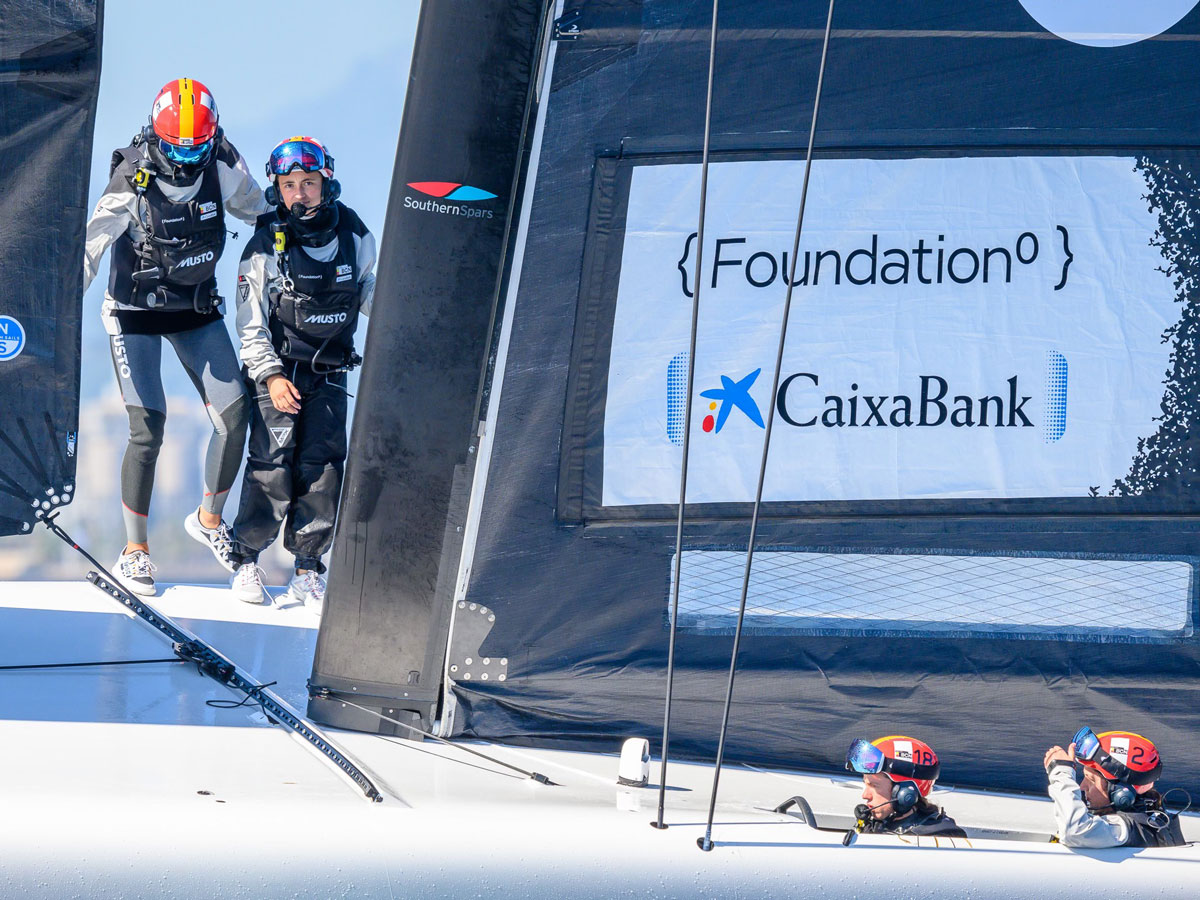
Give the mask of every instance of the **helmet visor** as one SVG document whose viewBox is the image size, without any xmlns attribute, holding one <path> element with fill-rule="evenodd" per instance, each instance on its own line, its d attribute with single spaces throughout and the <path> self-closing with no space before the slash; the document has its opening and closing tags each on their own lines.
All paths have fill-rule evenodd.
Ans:
<svg viewBox="0 0 1200 900">
<path fill-rule="evenodd" d="M 175 145 L 161 139 L 158 146 L 162 152 L 170 161 L 179 165 L 196 165 L 205 162 L 208 158 L 212 149 L 212 141 L 208 141 L 188 147 Z"/>
<path fill-rule="evenodd" d="M 268 176 L 283 176 L 298 168 L 306 172 L 318 172 L 327 168 L 327 157 L 325 151 L 314 142 L 305 140 L 291 140 L 277 146 L 272 152 L 267 164 Z"/>
<path fill-rule="evenodd" d="M 864 739 L 856 739 L 850 746 L 846 756 L 845 769 L 862 774 L 877 774 L 884 770 L 885 758 L 882 750 Z"/>
<path fill-rule="evenodd" d="M 1089 727 L 1085 726 L 1077 731 L 1071 740 L 1075 745 L 1075 753 L 1077 758 L 1083 760 L 1093 760 L 1100 749 L 1100 741 L 1096 734 Z"/>
</svg>

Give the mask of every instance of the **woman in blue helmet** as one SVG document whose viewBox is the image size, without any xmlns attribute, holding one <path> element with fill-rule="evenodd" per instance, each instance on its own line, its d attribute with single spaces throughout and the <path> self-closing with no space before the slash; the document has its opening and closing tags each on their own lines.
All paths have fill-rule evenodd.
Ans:
<svg viewBox="0 0 1200 900">
<path fill-rule="evenodd" d="M 239 566 L 231 583 L 236 598 L 260 604 L 264 593 L 258 557 L 284 525 L 284 546 L 295 558 L 295 570 L 288 589 L 293 598 L 320 612 L 325 593 L 323 556 L 331 546 L 346 453 L 347 373 L 360 361 L 353 347 L 358 314 L 369 315 L 374 292 L 375 239 L 354 211 L 338 201 L 341 185 L 333 178 L 335 161 L 324 146 L 311 137 L 292 137 L 274 147 L 267 164 L 267 198 L 275 207 L 274 215 L 266 216 L 244 251 L 239 270 L 237 323 L 244 374 L 252 396 L 249 449 L 239 510 L 232 529 Z"/>
</svg>

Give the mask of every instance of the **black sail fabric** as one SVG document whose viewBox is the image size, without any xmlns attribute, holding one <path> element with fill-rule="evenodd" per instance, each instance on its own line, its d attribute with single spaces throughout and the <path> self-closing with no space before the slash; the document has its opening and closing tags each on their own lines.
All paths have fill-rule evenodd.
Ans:
<svg viewBox="0 0 1200 900">
<path fill-rule="evenodd" d="M 5 189 L 0 192 L 0 385 L 5 415 L 0 450 L 0 534 L 28 534 L 36 521 L 35 510 L 48 511 L 70 501 L 74 489 L 79 403 L 82 267 L 90 159 L 100 70 L 102 1 L 50 4 L 28 0 L 0 0 L 0 22 L 21 24 L 0 29 L 0 171 L 5 172 Z"/>
<path fill-rule="evenodd" d="M 945 784 L 1042 790 L 1041 753 L 1083 724 L 1151 736 L 1166 760 L 1163 783 L 1200 789 L 1190 688 L 1200 666 L 1195 630 L 1200 566 L 1194 407 L 1200 158 L 1199 9 L 1172 21 L 1059 21 L 1052 4 L 1006 0 L 837 3 L 780 391 L 768 396 L 828 4 L 733 0 L 721 3 L 712 120 L 712 155 L 680 603 L 672 752 L 701 760 L 715 754 L 765 416 L 776 415 L 726 754 L 728 760 L 838 771 L 852 738 L 909 733 L 938 749 Z M 332 605 L 320 640 L 365 651 L 327 685 L 446 722 L 457 736 L 613 751 L 624 737 L 660 734 L 669 628 L 689 303 L 693 285 L 711 3 L 681 0 L 609 0 L 564 14 L 543 58 L 537 122 L 520 150 L 531 157 L 524 202 L 512 212 L 513 248 L 481 416 L 478 471 L 468 459 L 454 515 L 414 514 L 423 530 L 393 552 L 442 558 L 417 591 L 377 581 Z M 412 642 L 426 642 L 419 683 L 445 661 L 447 697 L 408 707 L 398 668 Z M 414 477 L 409 448 L 372 432 L 354 437 L 360 466 L 383 455 L 403 462 L 395 477 Z M 338 554 L 386 567 L 355 515 L 341 525 Z M 459 459 L 422 457 L 440 496 Z M 457 244 L 409 271 L 453 270 L 465 257 Z M 383 496 L 364 485 L 341 511 L 364 509 Z M 385 364 L 437 374 L 418 352 Z M 408 407 L 394 417 L 418 432 L 431 428 Z"/>
<path fill-rule="evenodd" d="M 911 733 L 939 749 L 945 783 L 1031 790 L 1044 786 L 1039 754 L 1084 722 L 1151 735 L 1167 760 L 1164 783 L 1200 786 L 1190 747 L 1196 724 L 1189 696 L 1200 662 L 1194 630 L 1198 501 L 1194 439 L 1185 425 L 1198 395 L 1194 365 L 1197 179 L 1200 175 L 1200 87 L 1189 73 L 1200 33 L 1200 12 L 1194 9 L 1159 37 L 1116 47 L 1083 46 L 1050 33 L 1019 2 L 837 4 L 805 227 L 816 241 L 872 165 L 884 167 L 871 209 L 879 216 L 848 224 L 846 249 L 867 248 L 891 217 L 902 225 L 929 212 L 901 187 L 917 165 L 1019 166 L 1017 193 L 1055 190 L 1035 173 L 1120 159 L 1128 208 L 1154 208 L 1138 246 L 1163 243 L 1164 295 L 1180 317 L 1147 337 L 1151 346 L 1169 329 L 1176 352 L 1146 362 L 1159 393 L 1110 481 L 1072 494 L 945 498 L 827 491 L 818 501 L 783 491 L 770 467 L 727 747 L 730 760 L 837 770 L 852 738 Z M 619 465 L 619 403 L 633 353 L 616 362 L 624 285 L 642 284 L 646 305 L 661 291 L 686 310 L 677 264 L 687 269 L 683 239 L 639 270 L 650 206 L 669 207 L 668 167 L 697 169 L 703 132 L 708 3 L 643 2 L 637 24 L 589 32 L 585 3 L 577 42 L 557 41 L 535 187 L 500 399 L 488 426 L 496 432 L 465 598 L 497 617 L 477 655 L 509 659 L 505 681 L 454 678 L 457 734 L 607 750 L 634 733 L 657 743 L 663 708 L 676 502 L 665 485 L 653 503 L 606 502 L 605 494 L 646 474 L 660 457 Z M 743 2 L 721 3 L 713 109 L 714 163 L 701 318 L 727 285 L 769 280 L 770 260 L 744 264 L 758 248 L 780 259 L 791 243 L 790 226 L 756 248 L 754 230 L 732 231 L 722 223 L 723 186 L 741 166 L 800 166 L 812 109 L 826 3 Z M 738 502 L 714 501 L 716 470 L 704 467 L 707 368 L 699 348 L 682 596 L 695 612 L 680 612 L 672 749 L 698 760 L 714 755 L 760 444 L 748 438 Z M 813 359 L 825 353 L 814 338 L 810 352 L 787 359 L 782 375 L 810 372 L 823 378 L 810 392 L 818 416 L 826 395 L 851 396 L 849 374 L 836 389 Z M 877 286 L 891 328 L 937 289 L 919 284 L 893 299 Z M 686 200 L 660 218 L 684 238 L 696 230 L 695 174 Z M 797 284 L 791 335 L 798 341 L 834 324 L 806 317 L 810 296 Z M 752 393 L 766 415 L 774 344 L 730 377 L 763 368 Z M 1171 630 L 1138 630 L 1142 614 L 1166 595 L 1179 607 Z M 822 197 L 821 163 L 855 167 L 842 197 Z M 1061 220 L 1028 226 L 1061 269 Z M 1070 279 L 1091 270 L 1101 297 L 1109 277 L 1080 243 Z M 802 431 L 776 419 L 771 459 L 784 459 Z M 1053 301 L 1079 284 L 1047 269 L 1040 290 Z M 1177 563 L 1182 577 L 1169 592 L 1156 592 L 1153 572 Z M 746 177 L 764 215 L 770 180 Z M 1001 210 L 1008 201 L 996 182 L 979 207 Z M 719 439 L 741 426 L 763 433 L 736 409 Z M 592 63 L 609 44 L 629 49 L 600 68 Z M 641 363 L 665 383 L 667 365 L 643 355 Z M 1072 380 L 1068 418 L 1088 399 Z M 783 289 L 777 277 L 770 300 L 776 330 Z M 1107 567 L 1128 565 L 1137 573 L 1124 585 Z M 1096 218 L 1117 214 L 1095 193 Z M 832 308 L 854 314 L 850 292 Z M 651 195 L 641 182 L 654 178 L 665 188 Z M 656 415 L 671 419 L 665 389 Z M 791 178 L 791 222 L 800 197 Z M 839 325 L 825 340 L 852 339 Z M 934 218 L 928 245 L 945 232 Z M 1054 622 L 1038 607 L 1061 607 Z"/>
<path fill-rule="evenodd" d="M 487 354 L 489 323 L 507 241 L 511 197 L 521 160 L 522 134 L 530 113 L 530 90 L 546 3 L 529 1 L 500 3 L 489 0 L 427 0 L 422 6 L 380 255 L 377 285 L 366 346 L 330 571 L 328 602 L 318 640 L 311 684 L 318 690 L 346 693 L 378 710 L 417 710 L 428 728 L 436 714 L 441 687 L 441 655 L 449 622 L 450 597 L 442 573 L 454 566 L 477 430 L 474 412 L 482 362 Z M 320 721 L 375 731 L 381 723 L 316 695 L 309 712 Z"/>
</svg>

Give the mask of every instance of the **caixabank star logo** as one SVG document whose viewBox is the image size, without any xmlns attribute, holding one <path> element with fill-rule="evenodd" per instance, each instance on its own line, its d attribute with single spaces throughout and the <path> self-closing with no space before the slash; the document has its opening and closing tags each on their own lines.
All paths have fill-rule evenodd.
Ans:
<svg viewBox="0 0 1200 900">
<path fill-rule="evenodd" d="M 700 396 L 708 400 L 707 411 L 701 423 L 704 432 L 715 434 L 720 432 L 733 412 L 738 411 L 758 427 L 765 428 L 765 422 L 757 402 L 749 393 L 762 371 L 761 367 L 737 378 L 724 374 L 719 376 L 720 386 L 708 388 L 700 392 Z M 676 355 L 668 365 L 667 388 L 667 438 L 674 444 L 682 444 L 686 412 L 686 380 L 688 355 L 686 351 Z"/>
<path fill-rule="evenodd" d="M 765 424 L 756 401 L 751 397 L 749 391 L 761 373 L 761 367 L 736 380 L 726 375 L 720 375 L 721 387 L 701 391 L 700 396 L 710 400 L 708 406 L 709 412 L 702 421 L 702 430 L 707 433 L 720 433 L 732 411 L 738 410 L 759 428 L 765 428 Z"/>
</svg>

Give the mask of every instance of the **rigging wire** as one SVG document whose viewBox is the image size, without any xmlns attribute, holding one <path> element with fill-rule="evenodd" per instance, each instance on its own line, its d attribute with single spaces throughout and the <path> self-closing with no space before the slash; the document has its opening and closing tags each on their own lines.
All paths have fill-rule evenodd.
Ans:
<svg viewBox="0 0 1200 900">
<path fill-rule="evenodd" d="M 657 819 L 649 824 L 660 830 L 665 829 L 664 814 L 669 746 L 670 717 L 673 694 L 674 664 L 678 618 L 678 605 L 681 575 L 683 526 L 684 521 L 694 385 L 695 358 L 705 227 L 713 92 L 719 0 L 713 0 L 701 169 L 700 199 L 696 249 L 695 277 L 692 299 L 683 436 L 679 502 L 678 506 L 667 668 L 667 682 L 663 726 Z"/>
<path fill-rule="evenodd" d="M 6 665 L 0 666 L 0 671 L 30 670 L 64 668 L 114 666 L 169 663 L 178 663 L 186 661 L 176 657 L 160 659 L 125 660 L 110 660 L 86 662 L 36 664 L 18 665 Z"/>
<path fill-rule="evenodd" d="M 360 705 L 338 696 L 334 696 L 327 689 L 316 692 L 316 696 L 371 714 L 382 720 L 401 727 L 423 737 L 455 748 L 521 774 L 527 778 L 549 786 L 558 786 L 546 776 L 538 772 L 528 771 L 470 748 L 422 730 L 392 717 L 387 716 L 375 710 Z"/>
<path fill-rule="evenodd" d="M 752 511 L 750 531 L 724 707 L 705 834 L 697 843 L 702 850 L 711 851 L 713 844 L 711 837 L 717 792 L 722 764 L 746 605 L 773 423 L 775 419 L 775 405 L 772 401 L 767 417 L 756 494 Z M 794 238 L 790 270 L 783 309 L 771 393 L 767 396 L 774 398 L 778 391 L 792 297 L 795 281 L 795 272 L 810 177 L 813 151 L 833 16 L 835 0 L 829 0 L 828 10 L 810 128 L 797 222 Z"/>
</svg>

